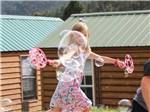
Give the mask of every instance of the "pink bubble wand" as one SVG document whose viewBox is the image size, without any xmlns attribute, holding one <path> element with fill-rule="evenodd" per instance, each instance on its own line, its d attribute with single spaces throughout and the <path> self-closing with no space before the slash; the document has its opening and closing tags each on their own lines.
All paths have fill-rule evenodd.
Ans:
<svg viewBox="0 0 150 112">
<path fill-rule="evenodd" d="M 126 54 L 125 57 L 125 59 L 122 66 L 121 65 L 122 70 L 123 68 L 124 70 L 125 77 L 128 77 L 128 75 L 133 73 L 134 69 L 134 65 L 133 60 L 131 56 L 132 55 Z M 119 66 L 118 63 L 119 59 L 118 61 L 118 58 L 114 64 L 115 65 Z"/>
<path fill-rule="evenodd" d="M 29 52 L 29 56 L 31 63 L 32 64 L 38 69 L 46 67 L 46 66 L 48 63 L 51 64 L 53 63 L 53 61 L 46 58 L 46 56 L 44 52 L 39 48 L 32 48 Z"/>
</svg>

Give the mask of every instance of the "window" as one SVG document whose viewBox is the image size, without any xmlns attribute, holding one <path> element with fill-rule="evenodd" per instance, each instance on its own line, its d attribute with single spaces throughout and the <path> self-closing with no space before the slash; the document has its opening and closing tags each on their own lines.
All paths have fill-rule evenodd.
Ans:
<svg viewBox="0 0 150 112">
<path fill-rule="evenodd" d="M 94 82 L 93 78 L 94 80 L 93 75 L 93 64 L 91 60 L 87 60 L 85 66 L 84 71 L 84 75 L 85 75 L 82 82 L 81 87 L 81 88 L 90 100 L 94 102 L 92 103 L 95 104 L 94 91 Z"/>
<path fill-rule="evenodd" d="M 22 73 L 22 81 L 23 95 L 23 100 L 37 99 L 35 98 L 37 98 L 36 85 L 37 87 L 36 82 L 36 70 L 32 68 L 29 62 L 29 58 L 26 56 L 22 56 L 21 59 Z"/>
</svg>

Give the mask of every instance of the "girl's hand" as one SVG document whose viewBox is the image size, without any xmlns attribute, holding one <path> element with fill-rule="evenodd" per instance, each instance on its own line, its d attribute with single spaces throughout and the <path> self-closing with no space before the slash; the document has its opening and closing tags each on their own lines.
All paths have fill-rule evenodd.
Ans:
<svg viewBox="0 0 150 112">
<path fill-rule="evenodd" d="M 58 68 L 60 65 L 60 61 L 58 60 L 48 60 L 48 64 L 55 68 Z"/>
<path fill-rule="evenodd" d="M 114 63 L 114 65 L 120 68 L 120 69 L 124 69 L 125 67 L 125 63 L 122 61 L 118 59 L 116 59 Z"/>
</svg>

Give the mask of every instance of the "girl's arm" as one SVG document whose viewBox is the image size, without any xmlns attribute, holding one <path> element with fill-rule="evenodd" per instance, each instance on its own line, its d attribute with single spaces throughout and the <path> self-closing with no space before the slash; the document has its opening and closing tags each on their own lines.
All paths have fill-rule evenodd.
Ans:
<svg viewBox="0 0 150 112">
<path fill-rule="evenodd" d="M 117 66 L 122 69 L 124 64 L 124 62 L 119 60 L 120 59 L 109 58 L 111 57 L 103 56 L 99 55 L 91 51 L 90 50 L 90 54 L 88 58 L 93 59 L 97 59 L 95 60 L 102 61 L 100 59 L 101 57 L 104 61 L 104 63 L 108 63 L 113 64 Z"/>
<path fill-rule="evenodd" d="M 61 65 L 60 60 L 56 59 L 54 60 L 48 60 L 48 65 L 50 65 L 55 68 L 57 68 L 61 66 L 62 64 Z"/>
<path fill-rule="evenodd" d="M 141 84 L 142 90 L 142 94 L 144 98 L 145 103 L 147 106 L 148 112 L 150 112 L 150 76 L 144 76 L 142 79 Z"/>
<path fill-rule="evenodd" d="M 102 58 L 104 61 L 104 63 L 107 63 L 114 64 L 115 62 L 117 60 L 109 57 L 99 55 L 91 51 L 89 57 L 91 59 L 95 59 L 99 61 L 101 61 L 98 59 Z"/>
</svg>

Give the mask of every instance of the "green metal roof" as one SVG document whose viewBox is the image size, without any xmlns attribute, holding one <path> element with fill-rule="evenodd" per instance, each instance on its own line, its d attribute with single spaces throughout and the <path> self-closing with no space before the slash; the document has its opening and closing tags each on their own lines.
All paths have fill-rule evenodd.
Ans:
<svg viewBox="0 0 150 112">
<path fill-rule="evenodd" d="M 61 25 L 56 31 L 49 34 L 48 38 L 45 39 L 38 44 L 39 47 L 49 48 L 50 47 L 57 47 L 60 40 L 60 38 L 59 34 L 62 30 L 67 29 L 71 29 L 72 25 L 80 19 L 78 18 L 82 18 L 85 21 L 89 28 L 90 32 L 90 46 L 93 47 L 115 47 L 142 46 L 150 46 L 150 11 L 148 10 L 144 11 L 133 11 L 119 12 L 115 12 L 95 13 L 75 14 L 74 14 Z"/>
<path fill-rule="evenodd" d="M 0 18 L 1 33 L 0 31 L 1 42 L 0 51 L 22 51 L 31 49 L 31 48 L 36 46 L 36 44 L 40 42 L 43 39 L 47 37 L 48 33 L 53 31 L 63 23 L 63 20 L 62 20 L 58 18 L 50 17 L 46 17 L 28 16 L 21 16 L 5 15 L 1 15 Z"/>
</svg>

